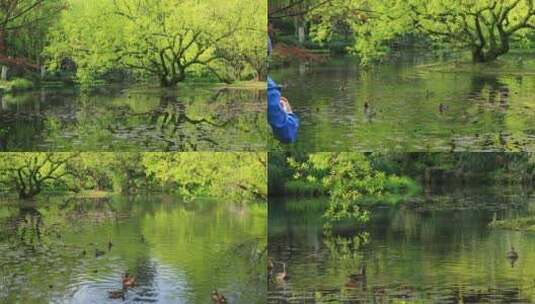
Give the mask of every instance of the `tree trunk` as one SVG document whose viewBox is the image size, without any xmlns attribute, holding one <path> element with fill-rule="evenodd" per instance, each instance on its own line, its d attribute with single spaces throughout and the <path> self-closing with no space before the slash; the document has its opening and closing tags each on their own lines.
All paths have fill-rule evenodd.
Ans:
<svg viewBox="0 0 535 304">
<path fill-rule="evenodd" d="M 3 30 L 0 30 L 0 55 L 1 55 L 5 54 L 6 48 L 5 35 Z"/>
<path fill-rule="evenodd" d="M 43 65 L 41 65 L 40 68 L 40 79 L 44 79 L 46 76 L 46 67 Z"/>
<path fill-rule="evenodd" d="M 7 80 L 7 76 L 8 68 L 7 66 L 1 66 L 0 76 L 0 80 L 5 81 Z"/>
<path fill-rule="evenodd" d="M 24 185 L 28 185 L 26 186 L 21 186 L 18 191 L 19 191 L 19 198 L 27 200 L 32 199 L 41 192 L 41 183 L 37 180 L 35 185 L 30 182 L 28 183 L 24 183 L 20 182 L 20 184 Z M 29 177 L 30 180 L 33 180 L 33 178 Z"/>
<path fill-rule="evenodd" d="M 482 49 L 481 48 L 477 48 L 472 51 L 472 61 L 475 63 L 481 63 L 485 62 L 485 57 Z"/>
<path fill-rule="evenodd" d="M 23 190 L 19 191 L 19 198 L 24 200 L 28 200 L 34 198 L 38 193 L 38 191 L 32 190 L 26 191 Z"/>
<path fill-rule="evenodd" d="M 160 86 L 163 87 L 168 87 L 170 86 L 168 80 L 166 76 L 162 76 L 161 78 L 160 76 Z"/>
<path fill-rule="evenodd" d="M 160 78 L 160 83 L 161 87 L 169 88 L 176 87 L 176 85 L 180 82 L 185 80 L 185 74 L 181 73 L 176 75 L 171 76 L 161 75 Z"/>
<path fill-rule="evenodd" d="M 498 57 L 507 53 L 510 49 L 509 42 L 509 37 L 504 33 L 500 33 L 499 45 L 497 41 L 493 41 L 490 45 L 489 49 L 485 51 L 482 47 L 475 47 L 472 51 L 472 58 L 474 63 L 485 63 L 495 61 Z"/>
<path fill-rule="evenodd" d="M 303 25 L 300 25 L 298 29 L 298 33 L 299 43 L 300 46 L 303 46 L 305 41 L 305 29 Z"/>
</svg>

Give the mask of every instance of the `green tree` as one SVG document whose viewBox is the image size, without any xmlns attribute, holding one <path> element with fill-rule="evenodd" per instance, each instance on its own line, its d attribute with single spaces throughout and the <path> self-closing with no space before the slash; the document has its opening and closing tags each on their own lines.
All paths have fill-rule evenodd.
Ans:
<svg viewBox="0 0 535 304">
<path fill-rule="evenodd" d="M 192 197 L 203 195 L 217 196 L 235 199 L 265 199 L 267 195 L 267 176 L 266 157 L 265 153 L 229 153 L 193 152 L 191 153 L 145 153 L 143 159 L 143 163 L 149 175 L 153 175 L 161 184 L 177 188 L 181 195 Z"/>
<path fill-rule="evenodd" d="M 147 191 L 152 190 L 153 183 L 146 174 L 145 169 L 142 163 L 143 153 L 133 153 L 129 152 L 123 153 L 114 153 L 110 152 L 98 153 L 86 152 L 88 153 L 81 153 L 76 165 L 69 168 L 77 175 L 81 177 L 77 182 L 81 188 L 89 190 L 108 191 L 112 191 L 116 193 L 122 193 L 129 194 L 141 191 Z"/>
<path fill-rule="evenodd" d="M 52 20 L 59 12 L 65 8 L 64 0 L 0 0 L 0 64 L 4 64 L 10 66 L 20 66 L 24 68 L 35 68 L 36 66 L 28 60 L 28 57 L 34 61 L 38 61 L 40 53 L 44 46 L 44 37 L 46 37 L 46 31 Z"/>
<path fill-rule="evenodd" d="M 181 153 L 97 153 L 93 152 L 77 153 L 58 153 L 26 152 L 24 153 L 2 153 L 0 157 L 0 192 L 16 191 L 20 198 L 28 199 L 44 192 L 64 192 L 86 190 L 94 190 L 128 194 L 145 191 L 174 192 L 189 198 L 201 196 L 220 197 L 238 201 L 263 200 L 267 197 L 267 173 L 265 153 L 215 153 L 209 152 Z"/>
<path fill-rule="evenodd" d="M 46 52 L 53 57 L 52 66 L 56 68 L 63 58 L 70 57 L 76 62 L 78 69 L 78 76 L 82 82 L 89 82 L 110 69 L 118 67 L 129 69 L 142 77 L 155 77 L 163 87 L 172 87 L 192 74 L 201 75 L 211 73 L 228 83 L 240 79 L 247 68 L 263 72 L 265 63 L 260 63 L 266 55 L 265 48 L 265 25 L 260 21 L 265 19 L 264 0 L 244 1 L 233 0 L 224 2 L 212 0 L 203 1 L 187 0 L 146 0 L 138 1 L 116 0 L 112 1 L 102 0 L 91 1 L 71 0 L 70 9 L 64 13 L 57 29 L 51 34 L 52 42 Z M 228 70 L 239 71 L 236 75 L 229 75 Z"/>
<path fill-rule="evenodd" d="M 362 57 L 364 62 L 380 57 L 389 51 L 388 43 L 393 39 L 411 33 L 419 33 L 431 38 L 434 43 L 454 49 L 470 50 L 474 62 L 487 62 L 492 61 L 505 54 L 510 50 L 511 41 L 524 37 L 535 28 L 535 8 L 532 0 L 475 0 L 471 1 L 439 0 L 413 0 L 375 1 L 354 0 L 350 1 L 334 0 L 309 14 L 309 18 L 314 21 L 312 28 L 313 35 L 317 41 L 326 41 L 340 22 L 347 24 L 352 30 L 355 36 L 355 44 L 352 49 Z"/>
<path fill-rule="evenodd" d="M 326 218 L 333 221 L 340 221 L 346 219 L 352 220 L 359 223 L 367 222 L 369 218 L 369 212 L 362 204 L 362 195 L 378 195 L 384 192 L 387 177 L 383 172 L 375 170 L 371 165 L 369 160 L 364 154 L 348 152 L 338 153 L 332 153 L 331 152 L 310 154 L 306 162 L 299 164 L 290 159 L 290 165 L 298 170 L 296 176 L 298 179 L 303 177 L 311 181 L 315 181 L 318 177 L 324 185 L 326 189 L 329 189 L 330 203 L 328 208 L 325 213 Z"/>
<path fill-rule="evenodd" d="M 6 185 L 8 189 L 12 189 L 16 191 L 21 199 L 31 199 L 40 193 L 48 186 L 52 184 L 61 185 L 69 188 L 67 179 L 72 176 L 72 172 L 68 170 L 69 162 L 74 159 L 77 155 L 76 153 L 4 153 L 0 158 L 0 183 Z"/>
</svg>

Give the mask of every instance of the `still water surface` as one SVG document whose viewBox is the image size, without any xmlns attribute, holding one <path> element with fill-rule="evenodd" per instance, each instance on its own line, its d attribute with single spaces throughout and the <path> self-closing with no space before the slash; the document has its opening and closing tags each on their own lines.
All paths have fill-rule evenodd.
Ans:
<svg viewBox="0 0 535 304">
<path fill-rule="evenodd" d="M 37 208 L 8 204 L 0 207 L 0 303 L 210 303 L 211 290 L 216 289 L 226 296 L 229 303 L 265 303 L 266 291 L 265 249 L 266 245 L 266 207 L 254 204 L 245 206 L 210 200 L 186 203 L 175 197 L 152 197 L 142 198 L 117 197 L 102 199 L 79 199 L 53 198 L 49 200 L 39 200 Z M 137 285 L 126 292 L 125 301 L 108 299 L 108 292 L 122 289 L 121 277 L 126 271 L 137 277 Z M 108 248 L 108 241 L 112 240 L 112 247 Z M 96 256 L 96 250 L 102 251 Z"/>
<path fill-rule="evenodd" d="M 302 124 L 298 141 L 295 145 L 282 148 L 272 140 L 270 145 L 272 150 L 288 149 L 302 151 L 381 151 L 385 150 L 404 151 L 535 151 L 535 65 L 535 55 L 512 55 L 504 58 L 501 63 L 483 68 L 463 66 L 456 72 L 422 66 L 441 63 L 435 59 L 419 54 L 405 54 L 392 62 L 363 69 L 351 58 L 334 58 L 322 64 L 295 66 L 270 72 L 274 79 L 283 86 L 283 95 L 289 99 L 295 112 L 300 116 Z M 365 103 L 370 106 L 366 110 Z"/>
<path fill-rule="evenodd" d="M 265 90 L 217 88 L 208 86 L 182 87 L 174 91 L 148 87 L 120 88 L 108 87 L 99 89 L 91 93 L 83 93 L 75 89 L 43 89 L 39 91 L 9 95 L 0 95 L 0 151 L 180 151 L 265 151 L 267 131 L 265 120 Z"/>
<path fill-rule="evenodd" d="M 455 190 L 429 196 L 430 200 L 450 202 L 451 208 L 410 208 L 388 207 L 378 208 L 364 234 L 350 225 L 339 225 L 330 233 L 324 229 L 320 210 L 325 200 L 288 199 L 270 202 L 269 223 L 269 254 L 276 261 L 275 272 L 282 272 L 282 263 L 286 263 L 289 279 L 284 283 L 270 279 L 267 303 L 535 303 L 535 233 L 489 229 L 488 225 L 495 215 L 498 219 L 518 214 L 535 213 L 535 197 L 531 193 L 501 188 L 490 190 L 486 188 Z M 348 275 L 358 273 L 361 265 L 366 265 L 366 279 L 351 287 Z M 511 246 L 515 246 L 520 258 L 513 263 L 505 257 Z"/>
</svg>

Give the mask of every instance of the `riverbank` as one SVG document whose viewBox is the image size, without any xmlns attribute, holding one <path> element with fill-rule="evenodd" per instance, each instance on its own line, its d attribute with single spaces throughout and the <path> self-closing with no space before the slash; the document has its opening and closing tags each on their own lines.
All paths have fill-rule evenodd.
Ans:
<svg viewBox="0 0 535 304">
<path fill-rule="evenodd" d="M 31 89 L 35 88 L 35 84 L 31 81 L 27 79 L 21 78 L 14 78 L 16 79 L 5 81 L 0 81 L 0 94 L 7 93 L 19 92 L 33 90 Z"/>
<path fill-rule="evenodd" d="M 513 62 L 502 60 L 496 60 L 498 61 L 487 63 L 474 63 L 467 61 L 448 61 L 441 63 L 426 64 L 418 66 L 419 69 L 435 72 L 450 73 L 476 73 L 482 75 L 500 75 L 523 76 L 535 76 L 535 67 L 525 67 L 524 63 L 520 62 Z"/>
<path fill-rule="evenodd" d="M 519 201 L 517 193 L 531 193 L 531 188 L 524 185 L 516 185 L 504 183 L 465 184 L 448 184 L 437 186 L 424 185 L 417 183 L 410 183 L 402 188 L 396 188 L 387 184 L 388 191 L 380 195 L 363 195 L 359 200 L 359 205 L 371 208 L 390 206 L 398 206 L 404 209 L 416 211 L 421 213 L 444 210 L 472 210 L 499 211 L 518 210 L 525 207 L 525 200 L 529 197 L 524 197 Z M 328 205 L 329 195 L 325 190 L 320 190 L 317 185 L 303 183 L 299 181 L 295 181 L 285 194 L 270 196 L 270 199 L 290 198 L 297 200 L 304 200 L 308 202 L 323 201 L 325 205 L 312 204 L 314 210 L 323 210 Z M 494 227 L 507 229 L 535 231 L 535 216 L 510 220 L 497 221 Z M 296 206 L 295 209 L 310 209 L 312 206 Z M 476 197 L 488 196 L 489 200 L 485 201 L 476 199 Z M 501 199 L 489 199 L 494 196 Z"/>
<path fill-rule="evenodd" d="M 525 217 L 521 217 L 510 219 L 498 220 L 494 220 L 488 225 L 492 228 L 495 228 L 507 230 L 525 231 L 530 232 L 535 232 L 535 216 L 526 216 Z"/>
<path fill-rule="evenodd" d="M 513 76 L 535 76 L 535 52 L 531 51 L 514 50 L 492 62 L 482 63 L 475 63 L 471 61 L 470 55 L 466 53 L 452 54 L 448 57 L 453 58 L 438 62 L 421 64 L 416 67 L 419 69 L 433 72 L 452 73 L 469 73 L 492 76 L 502 76 L 506 75 Z"/>
<path fill-rule="evenodd" d="M 68 199 L 93 199 L 110 198 L 116 196 L 124 196 L 124 194 L 119 193 L 110 191 L 89 190 L 76 193 L 64 192 L 45 192 L 38 195 L 30 199 L 21 199 L 14 193 L 0 193 L 0 205 L 11 205 L 15 204 L 22 205 L 34 205 L 40 202 L 54 201 L 56 198 L 60 197 Z M 146 192 L 146 193 L 127 195 L 132 197 L 141 196 L 151 194 L 155 194 L 153 193 Z M 157 193 L 160 195 L 169 195 L 164 193 Z"/>
<path fill-rule="evenodd" d="M 7 94 L 22 93 L 44 88 L 73 88 L 88 91 L 97 91 L 103 88 L 113 88 L 117 87 L 135 89 L 142 86 L 144 91 L 149 90 L 168 90 L 170 91 L 181 90 L 185 87 L 212 87 L 218 89 L 262 90 L 265 90 L 267 85 L 265 81 L 258 81 L 254 80 L 246 81 L 240 81 L 229 84 L 204 80 L 192 80 L 179 83 L 176 87 L 164 88 L 153 82 L 148 82 L 142 81 L 127 83 L 129 82 L 113 82 L 97 81 L 89 85 L 82 85 L 71 81 L 63 80 L 42 81 L 38 83 L 25 78 L 13 78 L 15 79 L 4 81 L 0 81 L 0 94 Z"/>
</svg>

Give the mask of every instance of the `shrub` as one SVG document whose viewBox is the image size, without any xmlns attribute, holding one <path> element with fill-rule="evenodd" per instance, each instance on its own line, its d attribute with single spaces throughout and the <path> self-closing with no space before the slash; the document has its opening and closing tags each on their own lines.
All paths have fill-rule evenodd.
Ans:
<svg viewBox="0 0 535 304">
<path fill-rule="evenodd" d="M 3 90 L 8 92 L 23 91 L 32 89 L 34 86 L 33 82 L 29 80 L 22 78 L 16 78 L 10 81 L 0 81 L 0 90 Z"/>
</svg>

